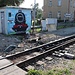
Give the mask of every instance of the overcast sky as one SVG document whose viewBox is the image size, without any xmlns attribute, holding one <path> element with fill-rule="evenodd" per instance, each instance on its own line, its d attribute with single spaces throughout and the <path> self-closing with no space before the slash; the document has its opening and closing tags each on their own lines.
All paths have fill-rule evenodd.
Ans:
<svg viewBox="0 0 75 75">
<path fill-rule="evenodd" d="M 25 0 L 20 6 L 20 7 L 31 8 L 31 4 L 35 5 L 34 4 L 34 0 Z M 42 8 L 43 4 L 43 0 L 36 0 L 36 3 L 39 3 L 39 8 Z"/>
</svg>

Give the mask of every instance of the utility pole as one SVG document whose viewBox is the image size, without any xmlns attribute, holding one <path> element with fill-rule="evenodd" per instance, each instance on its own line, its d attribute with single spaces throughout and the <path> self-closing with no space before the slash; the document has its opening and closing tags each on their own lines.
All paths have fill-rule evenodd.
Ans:
<svg viewBox="0 0 75 75">
<path fill-rule="evenodd" d="M 34 34 L 34 30 L 35 22 L 35 16 L 36 4 L 36 0 L 34 0 L 34 8 L 33 12 L 34 16 L 33 14 L 34 19 L 33 28 L 33 32 Z"/>
<path fill-rule="evenodd" d="M 70 14 L 70 0 L 68 2 L 68 14 Z"/>
</svg>

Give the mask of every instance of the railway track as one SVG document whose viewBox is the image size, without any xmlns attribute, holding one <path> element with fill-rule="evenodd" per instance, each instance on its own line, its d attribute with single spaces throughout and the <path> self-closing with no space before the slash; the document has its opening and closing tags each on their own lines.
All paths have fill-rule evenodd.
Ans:
<svg viewBox="0 0 75 75">
<path fill-rule="evenodd" d="M 43 58 L 48 57 L 46 56 L 53 55 L 51 54 L 55 51 L 64 50 L 65 47 L 69 46 L 69 45 L 74 43 L 75 41 L 75 35 L 71 35 L 73 36 L 70 36 L 57 40 L 47 43 L 37 47 L 29 49 L 29 50 L 21 52 L 21 53 L 14 54 L 9 56 L 6 56 L 6 58 L 12 61 L 13 61 L 13 63 L 17 65 L 19 67 L 27 71 L 28 69 L 25 68 L 32 63 L 34 63 L 42 59 Z"/>
</svg>

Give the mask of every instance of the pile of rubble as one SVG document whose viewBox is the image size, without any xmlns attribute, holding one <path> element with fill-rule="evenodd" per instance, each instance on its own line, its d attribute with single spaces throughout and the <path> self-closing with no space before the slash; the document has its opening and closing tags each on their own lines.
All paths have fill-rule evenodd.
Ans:
<svg viewBox="0 0 75 75">
<path fill-rule="evenodd" d="M 57 36 L 53 34 L 45 34 L 47 33 L 43 34 L 45 33 L 39 33 L 41 34 L 31 35 L 23 36 L 25 35 L 21 36 L 23 35 L 7 35 L 9 36 L 1 34 L 0 35 L 0 42 L 1 40 L 0 47 L 0 56 L 4 54 L 2 53 L 6 54 L 4 53 L 9 54 L 10 54 L 23 51 L 24 50 L 28 50 L 30 48 L 35 47 L 39 45 L 41 45 L 48 42 L 53 41 L 53 40 L 61 38 L 61 36 Z"/>
</svg>

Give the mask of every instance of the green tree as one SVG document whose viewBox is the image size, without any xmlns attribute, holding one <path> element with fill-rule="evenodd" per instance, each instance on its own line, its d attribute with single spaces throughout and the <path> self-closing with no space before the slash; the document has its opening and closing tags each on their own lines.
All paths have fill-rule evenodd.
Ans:
<svg viewBox="0 0 75 75">
<path fill-rule="evenodd" d="M 42 17 L 42 9 L 39 8 L 39 4 L 37 3 L 34 5 L 36 6 L 30 5 L 33 6 L 33 7 L 32 7 L 33 11 L 32 15 L 34 16 L 34 9 L 35 11 L 35 18 L 37 19 L 41 19 Z"/>
<path fill-rule="evenodd" d="M 10 6 L 18 6 L 25 0 L 0 0 L 0 7 L 7 6 L 7 5 Z"/>
<path fill-rule="evenodd" d="M 39 4 L 37 2 L 35 6 L 36 14 L 35 15 L 37 19 L 40 19 L 42 16 L 42 11 L 39 7 Z"/>
<path fill-rule="evenodd" d="M 39 19 L 43 18 L 42 17 L 42 11 L 43 10 L 39 9 L 38 8 L 36 17 Z"/>
</svg>

